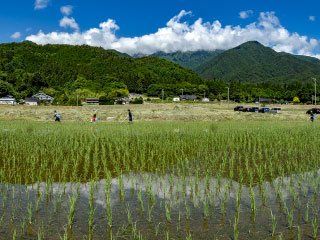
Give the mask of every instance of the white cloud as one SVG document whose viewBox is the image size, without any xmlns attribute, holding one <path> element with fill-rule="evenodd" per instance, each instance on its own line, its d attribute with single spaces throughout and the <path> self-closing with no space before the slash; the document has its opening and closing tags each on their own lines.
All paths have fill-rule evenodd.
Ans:
<svg viewBox="0 0 320 240">
<path fill-rule="evenodd" d="M 309 16 L 309 20 L 311 21 L 315 21 L 316 20 L 315 16 Z"/>
<path fill-rule="evenodd" d="M 72 13 L 73 7 L 74 6 L 68 5 L 64 6 L 63 5 L 60 9 L 61 13 L 64 15 L 68 16 Z"/>
<path fill-rule="evenodd" d="M 69 27 L 78 31 L 79 29 L 79 27 L 74 18 L 70 18 L 66 16 L 64 16 L 60 21 L 60 27 L 68 28 Z"/>
<path fill-rule="evenodd" d="M 29 32 L 33 29 L 31 28 L 26 28 L 25 31 L 27 32 Z"/>
<path fill-rule="evenodd" d="M 15 39 L 19 39 L 21 37 L 21 33 L 20 32 L 16 32 L 10 36 L 10 38 Z"/>
<path fill-rule="evenodd" d="M 35 8 L 36 10 L 41 9 L 43 9 L 47 7 L 50 1 L 51 0 L 36 0 L 35 3 Z"/>
<path fill-rule="evenodd" d="M 252 10 L 248 10 L 246 11 L 242 11 L 239 13 L 239 17 L 242 19 L 245 19 L 250 17 L 253 13 L 253 11 Z"/>
<path fill-rule="evenodd" d="M 315 53 L 319 45 L 319 40 L 302 36 L 297 33 L 292 33 L 282 26 L 279 21 L 274 12 L 262 12 L 256 22 L 253 22 L 245 27 L 228 25 L 224 26 L 217 20 L 212 23 L 204 22 L 200 18 L 191 24 L 180 20 L 191 13 L 182 10 L 178 15 L 169 20 L 165 27 L 159 28 L 157 32 L 141 36 L 131 37 L 124 37 L 118 38 L 115 33 L 120 27 L 111 18 L 106 22 L 101 23 L 98 28 L 93 28 L 86 31 L 70 33 L 62 32 L 53 32 L 45 34 L 41 30 L 38 34 L 29 36 L 26 39 L 39 44 L 63 44 L 80 45 L 85 44 L 93 46 L 100 46 L 106 49 L 113 49 L 130 54 L 151 54 L 158 51 L 170 52 L 181 51 L 211 50 L 220 49 L 230 49 L 248 41 L 255 40 L 278 51 L 283 51 L 296 54 L 301 54 L 318 57 L 320 53 Z M 77 29 L 77 25 L 74 20 L 65 17 L 64 27 L 73 25 L 73 28 Z"/>
</svg>

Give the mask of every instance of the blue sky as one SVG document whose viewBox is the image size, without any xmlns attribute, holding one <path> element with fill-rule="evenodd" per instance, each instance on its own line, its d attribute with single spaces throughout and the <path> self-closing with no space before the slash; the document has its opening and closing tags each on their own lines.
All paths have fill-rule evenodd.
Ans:
<svg viewBox="0 0 320 240">
<path fill-rule="evenodd" d="M 315 0 L 297 1 L 230 1 L 200 0 L 196 1 L 168 0 L 156 1 L 138 0 L 134 1 L 124 0 L 111 1 L 99 0 L 12 0 L 2 2 L 0 10 L 0 42 L 21 41 L 27 39 L 34 41 L 40 44 L 51 43 L 86 44 L 114 49 L 132 54 L 140 52 L 147 54 L 160 50 L 171 52 L 177 50 L 193 50 L 202 49 L 213 50 L 219 48 L 230 48 L 249 40 L 258 40 L 264 44 L 274 48 L 275 50 L 315 56 L 319 57 L 320 33 L 320 3 Z M 62 6 L 67 6 L 67 11 L 60 10 Z M 203 19 L 201 23 L 195 24 L 199 18 Z M 107 24 L 99 27 L 102 22 Z M 181 13 L 179 17 L 173 18 Z"/>
</svg>

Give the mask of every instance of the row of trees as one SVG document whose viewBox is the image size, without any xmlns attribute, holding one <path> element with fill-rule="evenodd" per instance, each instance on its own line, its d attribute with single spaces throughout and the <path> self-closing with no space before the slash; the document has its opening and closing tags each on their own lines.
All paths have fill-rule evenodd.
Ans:
<svg viewBox="0 0 320 240">
<path fill-rule="evenodd" d="M 283 99 L 285 101 L 292 101 L 296 96 L 299 100 L 299 102 L 306 103 L 311 101 L 314 94 L 314 87 L 313 83 L 302 83 L 298 82 L 289 84 L 282 84 L 266 83 L 254 84 L 246 83 L 242 84 L 238 82 L 225 83 L 221 81 L 207 81 L 203 84 L 195 85 L 189 83 L 173 84 L 153 84 L 149 86 L 147 93 L 150 96 L 156 96 L 161 97 L 163 89 L 165 98 L 181 95 L 182 93 L 195 95 L 200 98 L 205 96 L 211 99 L 219 99 L 217 100 L 228 99 L 227 88 L 230 88 L 230 99 L 237 102 L 251 102 L 259 98 Z M 317 92 L 317 95 L 320 96 L 320 88 Z"/>
</svg>

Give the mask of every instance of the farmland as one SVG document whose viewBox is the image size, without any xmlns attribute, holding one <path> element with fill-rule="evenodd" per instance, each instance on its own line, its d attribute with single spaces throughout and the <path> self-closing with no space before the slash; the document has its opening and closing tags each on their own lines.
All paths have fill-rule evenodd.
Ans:
<svg viewBox="0 0 320 240">
<path fill-rule="evenodd" d="M 94 106 L 90 105 L 78 107 L 74 106 L 36 106 L 32 107 L 28 106 L 10 106 L 0 105 L 0 120 L 20 120 L 43 121 L 53 121 L 53 111 L 56 110 L 62 115 L 62 121 L 84 122 L 88 122 L 94 111 L 97 110 L 98 117 L 100 122 L 117 122 L 121 121 L 125 118 L 128 107 L 132 110 L 135 116 L 135 120 L 140 122 L 161 121 L 239 121 L 263 121 L 267 120 L 278 121 L 288 121 L 292 120 L 307 121 L 308 117 L 305 112 L 314 106 L 306 105 L 282 105 L 283 114 L 265 114 L 234 112 L 233 108 L 238 105 L 231 103 L 228 110 L 228 104 L 224 103 L 220 104 L 216 103 L 160 103 L 156 104 L 130 105 Z M 257 104 L 244 104 L 245 107 L 261 106 Z M 268 105 L 268 107 L 279 107 L 279 105 Z"/>
<path fill-rule="evenodd" d="M 226 104 L 220 106 L 199 104 L 191 106 L 181 104 L 157 105 L 131 107 L 138 121 L 132 125 L 121 121 L 125 107 L 97 107 L 100 120 L 95 124 L 88 123 L 93 107 L 84 107 L 80 109 L 61 107 L 56 109 L 63 114 L 64 123 L 54 123 L 51 116 L 54 108 L 21 108 L 19 121 L 0 121 L 0 175 L 1 179 L 0 200 L 0 238 L 27 239 L 215 239 L 317 239 L 319 221 L 319 152 L 320 136 L 318 123 L 309 123 L 304 109 L 296 109 L 289 105 L 282 115 L 245 113 L 241 115 L 227 110 Z M 1 118 L 13 118 L 17 113 L 15 108 L 3 107 Z M 186 119 L 181 118 L 178 111 L 185 112 Z M 150 113 L 159 117 L 146 118 Z M 173 111 L 178 112 L 178 117 L 173 118 Z M 77 122 L 77 117 L 87 119 Z M 29 121 L 20 121 L 29 117 Z M 139 116 L 145 116 L 143 121 Z"/>
</svg>

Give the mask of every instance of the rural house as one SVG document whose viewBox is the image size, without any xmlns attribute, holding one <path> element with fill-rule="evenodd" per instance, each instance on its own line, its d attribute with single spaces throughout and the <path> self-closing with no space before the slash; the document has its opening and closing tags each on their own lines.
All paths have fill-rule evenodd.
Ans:
<svg viewBox="0 0 320 240">
<path fill-rule="evenodd" d="M 54 98 L 46 94 L 42 93 L 40 93 L 33 95 L 32 98 L 36 98 L 37 100 L 43 102 L 41 101 L 46 101 L 48 103 L 52 103 L 54 99 Z"/>
<path fill-rule="evenodd" d="M 84 104 L 92 104 L 96 105 L 99 104 L 99 99 L 97 98 L 86 98 L 86 101 L 85 99 Z"/>
<path fill-rule="evenodd" d="M 37 106 L 38 104 L 38 99 L 36 98 L 30 97 L 26 97 L 25 100 L 25 105 L 32 106 Z"/>
<path fill-rule="evenodd" d="M 9 95 L 5 95 L 7 96 L 0 98 L 0 104 L 7 105 L 13 105 L 17 104 L 16 100 L 13 96 Z"/>
<path fill-rule="evenodd" d="M 115 99 L 115 104 L 128 104 L 133 100 L 131 98 L 123 97 L 124 98 L 120 98 L 116 100 Z"/>
<path fill-rule="evenodd" d="M 210 102 L 209 98 L 203 98 L 202 97 L 201 102 Z"/>
<path fill-rule="evenodd" d="M 179 96 L 181 100 L 192 100 L 194 101 L 198 98 L 196 96 L 192 95 L 181 95 Z"/>
</svg>

